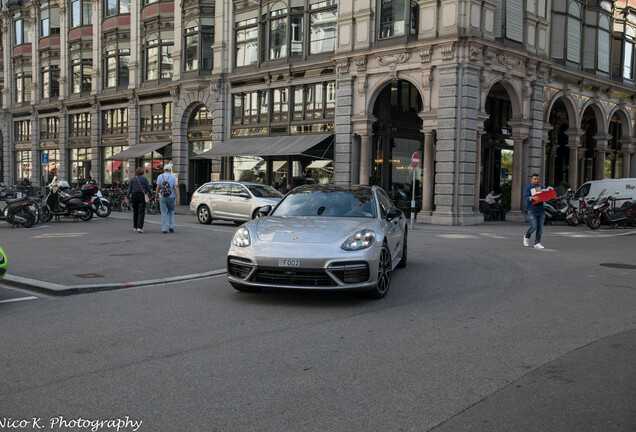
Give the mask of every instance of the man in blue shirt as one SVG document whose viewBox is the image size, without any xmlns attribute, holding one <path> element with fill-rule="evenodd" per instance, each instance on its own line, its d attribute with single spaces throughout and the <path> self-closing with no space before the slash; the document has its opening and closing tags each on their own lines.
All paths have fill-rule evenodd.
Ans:
<svg viewBox="0 0 636 432">
<path fill-rule="evenodd" d="M 171 172 L 172 170 L 171 165 L 166 163 L 164 166 L 164 173 L 157 177 L 157 182 L 156 193 L 155 197 L 159 199 L 161 213 L 162 215 L 162 231 L 165 235 L 168 231 L 173 234 L 174 230 L 174 222 L 175 204 L 179 197 L 179 190 L 178 190 L 176 177 Z M 168 196 L 164 196 L 161 190 L 164 180 L 168 184 L 170 193 Z"/>
<path fill-rule="evenodd" d="M 524 191 L 524 197 L 528 219 L 530 226 L 525 235 L 523 241 L 524 246 L 530 246 L 530 238 L 533 232 L 536 231 L 536 235 L 534 245 L 534 249 L 544 249 L 544 247 L 541 243 L 542 230 L 545 220 L 545 210 L 543 202 L 532 204 L 540 199 L 534 195 L 546 189 L 539 184 L 540 178 L 539 174 L 534 173 L 531 178 L 531 184 L 526 187 Z"/>
</svg>

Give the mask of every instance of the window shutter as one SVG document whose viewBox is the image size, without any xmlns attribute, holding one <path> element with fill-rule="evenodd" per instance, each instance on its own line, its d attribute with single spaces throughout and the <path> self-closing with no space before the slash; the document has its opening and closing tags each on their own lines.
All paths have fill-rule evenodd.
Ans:
<svg viewBox="0 0 636 432">
<path fill-rule="evenodd" d="M 502 25 L 503 27 L 502 18 L 502 11 L 503 7 L 501 2 L 497 2 L 495 7 L 494 16 L 494 34 L 496 38 L 501 38 L 502 34 Z"/>
<path fill-rule="evenodd" d="M 581 57 L 581 22 L 570 17 L 568 18 L 567 33 L 567 60 L 577 63 L 580 63 Z"/>
<path fill-rule="evenodd" d="M 555 59 L 564 59 L 564 47 L 565 25 L 565 17 L 562 15 L 558 15 L 554 14 L 552 21 L 552 30 L 551 57 Z"/>
<path fill-rule="evenodd" d="M 584 68 L 589 69 L 595 69 L 596 40 L 596 28 L 585 26 L 585 31 L 584 58 Z"/>
<path fill-rule="evenodd" d="M 506 0 L 506 38 L 518 42 L 523 42 L 523 27 L 524 9 L 523 0 Z"/>
</svg>

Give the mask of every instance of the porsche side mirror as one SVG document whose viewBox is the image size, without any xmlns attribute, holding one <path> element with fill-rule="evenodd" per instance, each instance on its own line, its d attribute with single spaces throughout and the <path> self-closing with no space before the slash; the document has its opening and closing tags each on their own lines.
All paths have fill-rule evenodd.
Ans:
<svg viewBox="0 0 636 432">
<path fill-rule="evenodd" d="M 397 208 L 390 208 L 387 214 L 387 219 L 388 221 L 392 221 L 394 219 L 398 218 L 403 215 L 402 211 Z"/>
<path fill-rule="evenodd" d="M 257 217 L 263 217 L 269 215 L 273 208 L 271 205 L 268 205 L 261 207 L 257 210 L 256 215 L 257 213 Z"/>
</svg>

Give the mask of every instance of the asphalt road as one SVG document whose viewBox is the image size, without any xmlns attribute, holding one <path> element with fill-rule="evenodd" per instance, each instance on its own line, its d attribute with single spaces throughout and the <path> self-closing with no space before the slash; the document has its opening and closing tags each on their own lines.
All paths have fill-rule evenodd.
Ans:
<svg viewBox="0 0 636 432">
<path fill-rule="evenodd" d="M 408 267 L 395 273 L 388 297 L 375 302 L 345 293 L 267 291 L 251 294 L 235 292 L 222 276 L 62 297 L 12 288 L 0 287 L 0 418 L 39 419 L 45 430 L 90 430 L 48 427 L 57 419 L 125 419 L 141 421 L 141 431 L 636 431 L 636 376 L 632 362 L 636 355 L 636 285 L 635 230 L 593 230 L 560 226 L 545 228 L 542 252 L 520 245 L 525 225 L 505 223 L 466 227 L 419 226 L 411 233 Z M 8 252 L 12 274 L 67 285 L 86 284 L 85 274 L 94 273 L 92 283 L 136 281 L 198 273 L 224 268 L 224 254 L 234 228 L 231 224 L 198 225 L 192 216 L 177 216 L 177 233 L 163 236 L 151 215 L 144 234 L 133 233 L 129 217 L 115 218 L 74 224 L 65 222 L 28 230 L 0 226 L 0 244 Z M 36 298 L 2 303 L 2 299 Z M 171 267 L 162 259 L 168 254 Z"/>
</svg>

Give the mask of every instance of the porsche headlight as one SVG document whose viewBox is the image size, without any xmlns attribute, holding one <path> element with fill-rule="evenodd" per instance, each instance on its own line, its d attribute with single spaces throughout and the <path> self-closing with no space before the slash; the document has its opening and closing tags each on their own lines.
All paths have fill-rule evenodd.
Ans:
<svg viewBox="0 0 636 432">
<path fill-rule="evenodd" d="M 351 251 L 355 251 L 365 249 L 370 247 L 374 243 L 376 234 L 373 230 L 365 229 L 355 233 L 346 240 L 340 247 L 344 250 Z"/>
<path fill-rule="evenodd" d="M 240 247 L 245 247 L 250 246 L 251 242 L 250 235 L 248 228 L 244 227 L 240 227 L 235 233 L 232 240 L 233 245 Z"/>
</svg>

